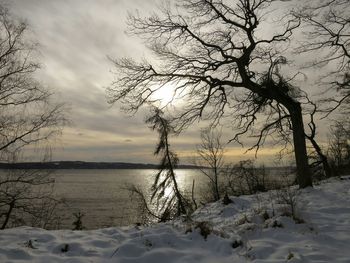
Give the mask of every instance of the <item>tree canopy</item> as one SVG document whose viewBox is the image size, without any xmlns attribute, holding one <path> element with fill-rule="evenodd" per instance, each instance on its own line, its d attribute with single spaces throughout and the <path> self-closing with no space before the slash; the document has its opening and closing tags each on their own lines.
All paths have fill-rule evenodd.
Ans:
<svg viewBox="0 0 350 263">
<path fill-rule="evenodd" d="M 131 58 L 120 58 L 113 61 L 118 71 L 117 79 L 108 90 L 110 102 L 122 100 L 129 110 L 136 111 L 143 105 L 154 102 L 153 94 L 171 84 L 174 88 L 174 96 L 180 94 L 182 101 L 181 107 L 173 111 L 175 125 L 179 131 L 199 119 L 210 119 L 215 126 L 222 118 L 228 118 L 237 132 L 232 135 L 232 141 L 240 142 L 241 136 L 247 135 L 256 136 L 257 140 L 252 149 L 258 149 L 272 132 L 278 132 L 281 136 L 282 141 L 289 142 L 286 138 L 292 133 L 298 172 L 298 180 L 301 187 L 312 186 L 310 171 L 308 167 L 301 106 L 299 100 L 305 97 L 305 93 L 291 84 L 291 78 L 283 76 L 280 68 L 289 63 L 283 54 L 294 30 L 300 26 L 301 20 L 291 15 L 282 16 L 273 30 L 266 30 L 270 24 L 275 4 L 280 1 L 262 0 L 255 1 L 245 0 L 230 1 L 218 0 L 184 0 L 173 6 L 169 4 L 161 8 L 159 12 L 144 18 L 138 15 L 130 15 L 128 20 L 129 32 L 142 38 L 156 59 L 149 61 L 145 59 L 137 61 Z"/>
</svg>

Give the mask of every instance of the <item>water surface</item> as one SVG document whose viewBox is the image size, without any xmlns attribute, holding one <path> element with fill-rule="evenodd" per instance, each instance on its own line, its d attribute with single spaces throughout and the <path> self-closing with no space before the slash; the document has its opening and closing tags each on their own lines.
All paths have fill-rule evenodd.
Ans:
<svg viewBox="0 0 350 263">
<path fill-rule="evenodd" d="M 90 229 L 113 226 L 129 225 L 138 221 L 137 216 L 137 204 L 133 198 L 131 198 L 130 193 L 126 188 L 127 185 L 134 184 L 140 186 L 145 190 L 150 189 L 155 175 L 157 171 L 149 169 L 116 169 L 110 170 L 88 169 L 76 170 L 65 169 L 55 171 L 54 175 L 55 181 L 55 192 L 58 197 L 63 198 L 68 207 L 59 213 L 62 217 L 62 228 L 72 228 L 72 223 L 74 220 L 73 214 L 79 211 L 85 214 L 83 218 L 83 223 L 86 228 Z M 195 185 L 198 190 L 204 187 L 203 176 L 198 170 L 188 169 L 178 169 L 176 173 L 180 188 L 184 191 L 190 191 L 192 186 L 193 179 L 195 179 Z"/>
</svg>

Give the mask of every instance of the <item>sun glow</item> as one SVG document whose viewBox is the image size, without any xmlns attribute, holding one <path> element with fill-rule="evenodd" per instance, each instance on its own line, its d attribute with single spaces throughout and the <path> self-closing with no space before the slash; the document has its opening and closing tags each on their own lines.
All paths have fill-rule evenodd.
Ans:
<svg viewBox="0 0 350 263">
<path fill-rule="evenodd" d="M 169 88 L 164 87 L 158 90 L 154 93 L 154 99 L 159 101 L 161 105 L 165 105 L 171 103 L 174 98 L 173 99 L 174 92 Z"/>
<path fill-rule="evenodd" d="M 163 107 L 169 105 L 169 104 L 174 105 L 178 104 L 181 101 L 180 94 L 179 95 L 177 91 L 176 93 L 176 88 L 174 85 L 170 84 L 166 84 L 157 90 L 153 93 L 152 98 L 153 100 L 158 101 L 156 102 L 160 104 L 157 106 Z"/>
</svg>

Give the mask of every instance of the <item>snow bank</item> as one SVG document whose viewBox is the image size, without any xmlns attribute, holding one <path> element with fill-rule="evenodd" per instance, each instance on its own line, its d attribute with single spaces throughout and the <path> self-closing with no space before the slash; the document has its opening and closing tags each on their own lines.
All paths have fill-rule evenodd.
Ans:
<svg viewBox="0 0 350 263">
<path fill-rule="evenodd" d="M 9 229 L 0 232 L 0 262 L 135 262 L 165 263 L 186 262 L 221 262 L 350 262 L 350 182 L 349 177 L 342 180 L 332 180 L 315 187 L 298 191 L 292 188 L 289 192 L 296 201 L 297 208 L 293 219 L 288 212 L 289 206 L 278 197 L 283 193 L 274 191 L 251 196 L 231 197 L 234 202 L 226 206 L 219 202 L 210 204 L 196 211 L 191 222 L 184 223 L 179 220 L 173 222 L 146 227 L 109 228 L 89 231 L 74 231 L 66 230 L 48 231 L 36 228 L 24 227 Z"/>
</svg>

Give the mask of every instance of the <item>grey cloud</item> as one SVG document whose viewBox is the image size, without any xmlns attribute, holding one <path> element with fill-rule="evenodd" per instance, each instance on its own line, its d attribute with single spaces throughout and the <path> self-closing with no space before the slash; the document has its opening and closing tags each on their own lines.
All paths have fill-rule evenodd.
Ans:
<svg viewBox="0 0 350 263">
<path fill-rule="evenodd" d="M 127 56 L 140 57 L 147 52 L 137 39 L 128 37 L 124 33 L 127 12 L 137 8 L 143 12 L 150 12 L 155 9 L 157 0 L 32 0 L 7 0 L 12 12 L 28 21 L 40 46 L 43 67 L 38 75 L 42 82 L 57 92 L 60 99 L 66 102 L 71 108 L 69 115 L 72 121 L 72 127 L 76 130 L 75 135 L 69 134 L 70 138 L 64 136 L 61 141 L 70 141 L 88 139 L 95 136 L 93 132 L 101 132 L 118 135 L 122 138 L 122 143 L 117 141 L 115 145 L 106 148 L 105 139 L 101 137 L 101 146 L 95 146 L 87 145 L 83 147 L 65 145 L 64 150 L 57 150 L 57 159 L 76 159 L 93 160 L 98 156 L 99 160 L 123 160 L 131 158 L 138 161 L 154 159 L 152 142 L 156 141 L 157 135 L 150 131 L 144 123 L 145 113 L 140 113 L 131 117 L 119 111 L 120 103 L 111 107 L 106 101 L 104 87 L 108 86 L 113 80 L 113 66 L 106 56 L 115 57 Z M 174 139 L 176 149 L 189 151 L 199 143 L 199 127 L 206 127 L 203 123 L 194 125 L 179 138 Z M 227 132 L 224 138 L 228 140 L 234 132 Z M 145 139 L 143 145 L 137 145 L 141 138 Z"/>
<path fill-rule="evenodd" d="M 127 11 L 137 8 L 144 10 L 152 10 L 152 1 L 131 1 L 109 0 L 100 1 L 88 0 L 14 0 L 8 2 L 12 12 L 16 15 L 27 20 L 34 32 L 35 37 L 39 43 L 43 66 L 38 75 L 42 82 L 58 93 L 60 100 L 65 101 L 70 108 L 69 116 L 72 122 L 72 127 L 78 131 L 74 134 L 69 134 L 69 138 L 63 136 L 62 141 L 66 149 L 59 154 L 63 160 L 65 155 L 74 159 L 74 153 L 88 159 L 100 151 L 99 157 L 113 153 L 104 146 L 98 147 L 86 145 L 85 149 L 74 149 L 66 145 L 64 141 L 74 141 L 74 136 L 78 136 L 80 140 L 92 137 L 94 132 L 103 132 L 132 138 L 155 137 L 143 122 L 144 116 L 138 114 L 136 118 L 131 118 L 125 114 L 120 112 L 118 105 L 110 106 L 106 101 L 104 88 L 112 82 L 113 76 L 110 71 L 114 67 L 107 57 L 126 56 L 133 54 L 143 54 L 143 47 L 135 40 L 130 39 L 124 34 Z M 119 148 L 118 152 L 123 151 L 129 154 L 134 151 L 140 152 L 140 148 L 129 141 L 130 148 Z M 101 138 L 102 145 L 105 138 Z"/>
</svg>

